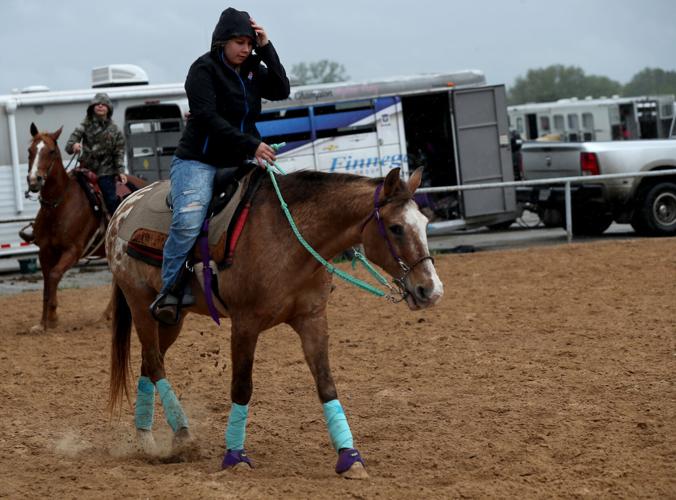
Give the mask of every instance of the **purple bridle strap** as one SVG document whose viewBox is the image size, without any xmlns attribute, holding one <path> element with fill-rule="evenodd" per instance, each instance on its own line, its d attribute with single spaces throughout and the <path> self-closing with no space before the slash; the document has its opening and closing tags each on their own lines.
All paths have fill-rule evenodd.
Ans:
<svg viewBox="0 0 676 500">
<path fill-rule="evenodd" d="M 400 266 L 404 274 L 399 278 L 394 279 L 394 282 L 404 289 L 405 289 L 403 282 L 405 278 L 417 265 L 426 260 L 434 261 L 433 257 L 429 255 L 424 256 L 419 259 L 411 266 L 407 265 L 399 255 L 393 245 L 387 234 L 380 212 L 381 205 L 379 203 L 380 194 L 385 182 L 382 182 L 376 188 L 374 194 L 374 209 L 363 224 L 361 230 L 363 231 L 365 227 L 372 218 L 375 218 L 378 231 L 382 238 L 386 241 L 390 254 Z"/>
<path fill-rule="evenodd" d="M 385 224 L 383 223 L 383 219 L 380 215 L 380 208 L 378 205 L 378 200 L 380 197 L 380 192 L 383 188 L 384 182 L 381 182 L 378 186 L 373 194 L 373 215 L 376 219 L 376 224 L 378 227 L 378 231 L 383 238 L 387 243 L 387 247 L 390 251 L 390 255 L 401 265 L 404 263 L 389 239 L 385 230 Z"/>
</svg>

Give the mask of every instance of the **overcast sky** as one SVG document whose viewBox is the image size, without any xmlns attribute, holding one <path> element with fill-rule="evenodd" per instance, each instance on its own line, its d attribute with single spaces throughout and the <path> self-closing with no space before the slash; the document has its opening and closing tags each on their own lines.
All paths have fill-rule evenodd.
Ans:
<svg viewBox="0 0 676 500">
<path fill-rule="evenodd" d="M 91 68 L 113 63 L 130 63 L 144 67 L 152 83 L 183 82 L 191 61 L 208 50 L 212 32 L 221 11 L 229 6 L 248 11 L 267 31 L 289 72 L 293 64 L 326 58 L 342 63 L 353 81 L 424 72 L 440 72 L 468 69 L 482 69 L 490 83 L 511 84 L 528 70 L 557 63 L 582 67 L 587 74 L 603 75 L 624 83 L 646 66 L 676 71 L 676 0 L 418 0 L 414 1 L 392 0 L 245 0 L 233 3 L 210 0 L 0 0 L 0 94 L 10 93 L 11 89 L 40 84 L 55 90 L 90 87 Z"/>
</svg>

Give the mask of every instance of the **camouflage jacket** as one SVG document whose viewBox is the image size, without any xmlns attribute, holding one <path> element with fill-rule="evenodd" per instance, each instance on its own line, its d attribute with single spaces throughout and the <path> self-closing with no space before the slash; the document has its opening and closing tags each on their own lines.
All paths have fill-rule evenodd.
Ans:
<svg viewBox="0 0 676 500">
<path fill-rule="evenodd" d="M 115 175 L 123 172 L 124 150 L 124 138 L 122 133 L 114 122 L 109 119 L 102 120 L 95 117 L 88 116 L 72 133 L 65 147 L 66 152 L 73 155 L 73 144 L 83 141 L 80 159 L 80 164 L 100 176 Z"/>
</svg>

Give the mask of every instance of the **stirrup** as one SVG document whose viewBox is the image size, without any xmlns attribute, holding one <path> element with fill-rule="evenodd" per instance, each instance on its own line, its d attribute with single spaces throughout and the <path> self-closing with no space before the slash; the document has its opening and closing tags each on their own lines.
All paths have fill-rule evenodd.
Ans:
<svg viewBox="0 0 676 500">
<path fill-rule="evenodd" d="M 19 230 L 19 235 L 26 243 L 30 243 L 34 241 L 35 238 L 33 224 L 32 222 L 27 225 L 23 227 Z"/>
<path fill-rule="evenodd" d="M 151 314 L 155 320 L 163 324 L 170 325 L 175 325 L 179 322 L 180 316 L 180 308 L 181 306 L 180 299 L 174 295 L 165 292 L 158 295 L 149 307 Z"/>
</svg>

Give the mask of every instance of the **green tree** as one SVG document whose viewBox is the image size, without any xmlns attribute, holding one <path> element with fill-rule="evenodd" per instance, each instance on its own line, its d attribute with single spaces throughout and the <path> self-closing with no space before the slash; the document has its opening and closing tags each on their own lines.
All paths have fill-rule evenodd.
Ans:
<svg viewBox="0 0 676 500">
<path fill-rule="evenodd" d="M 517 77 L 514 84 L 509 91 L 509 104 L 520 104 L 528 102 L 549 102 L 564 98 L 576 97 L 581 98 L 588 96 L 598 97 L 603 96 L 609 96 L 621 93 L 623 87 L 620 83 L 603 76 L 586 75 L 581 68 L 573 66 L 552 65 L 545 68 L 529 69 L 525 77 Z"/>
<path fill-rule="evenodd" d="M 293 65 L 291 71 L 291 81 L 293 85 L 301 85 L 325 83 L 346 81 L 350 78 L 346 73 L 345 66 L 336 62 L 325 59 L 315 62 L 311 62 L 307 63 L 303 62 Z"/>
<path fill-rule="evenodd" d="M 624 86 L 623 95 L 628 96 L 653 95 L 660 94 L 676 94 L 676 71 L 667 71 L 656 68 L 646 68 L 633 76 L 629 83 Z"/>
</svg>

